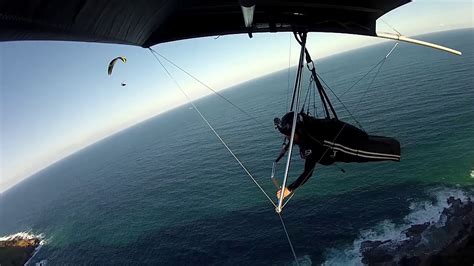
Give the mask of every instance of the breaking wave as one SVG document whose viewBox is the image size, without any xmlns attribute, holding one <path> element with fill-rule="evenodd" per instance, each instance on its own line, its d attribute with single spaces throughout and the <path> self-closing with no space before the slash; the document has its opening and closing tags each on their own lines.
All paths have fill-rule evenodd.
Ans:
<svg viewBox="0 0 474 266">
<path fill-rule="evenodd" d="M 407 229 L 412 225 L 425 223 L 426 222 L 435 223 L 439 222 L 443 223 L 445 221 L 439 221 L 440 216 L 444 208 L 448 207 L 447 199 L 451 196 L 465 200 L 469 197 L 473 198 L 471 193 L 459 189 L 441 188 L 428 191 L 428 194 L 434 198 L 434 201 L 411 202 L 409 206 L 411 211 L 403 220 L 402 224 L 396 224 L 389 220 L 384 220 L 372 228 L 365 230 L 361 230 L 357 239 L 349 246 L 338 248 L 333 248 L 326 250 L 325 255 L 326 259 L 323 265 L 364 265 L 361 261 L 362 255 L 360 252 L 361 243 L 368 240 L 374 241 L 377 240 L 400 240 L 407 239 L 403 231 Z M 439 224 L 440 227 L 445 224 Z"/>
</svg>

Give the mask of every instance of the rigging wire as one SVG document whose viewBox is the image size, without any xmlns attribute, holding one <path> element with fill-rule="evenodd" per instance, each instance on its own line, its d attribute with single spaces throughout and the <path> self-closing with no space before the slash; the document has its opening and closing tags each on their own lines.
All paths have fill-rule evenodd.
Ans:
<svg viewBox="0 0 474 266">
<path fill-rule="evenodd" d="M 373 67 L 362 77 L 358 80 L 347 90 L 342 94 L 338 97 L 336 94 L 324 80 L 318 73 L 317 75 L 319 78 L 323 83 L 331 92 L 336 98 L 343 107 L 349 114 L 350 116 L 364 132 L 366 132 L 365 130 L 360 123 L 345 105 L 340 98 L 356 85 L 363 79 L 369 75 L 378 65 L 379 67 L 371 82 L 364 92 L 363 96 L 366 96 L 365 95 L 372 85 L 379 72 L 383 66 L 387 59 L 398 45 L 398 41 L 395 44 L 383 59 L 382 59 Z M 359 103 L 355 106 L 359 107 L 363 97 L 360 97 Z"/>
<path fill-rule="evenodd" d="M 313 103 L 312 101 L 313 105 L 312 107 L 313 109 L 313 113 L 316 117 L 317 115 L 316 99 L 316 89 L 314 89 L 313 91 L 312 89 L 313 95 Z M 312 76 L 311 78 L 313 78 Z M 314 80 L 313 81 L 314 83 Z"/>
<path fill-rule="evenodd" d="M 317 76 L 322 82 L 326 87 L 326 88 L 330 90 L 331 92 L 336 98 L 343 107 L 349 114 L 350 116 L 364 132 L 366 132 L 365 130 L 359 122 L 352 113 L 345 105 L 340 99 L 340 95 L 339 98 L 336 94 L 329 86 L 319 74 L 317 74 Z"/>
<path fill-rule="evenodd" d="M 344 92 L 338 97 L 342 97 L 353 88 L 362 80 L 368 75 L 385 60 L 385 59 L 386 58 L 382 59 L 363 76 L 352 85 Z"/>
<path fill-rule="evenodd" d="M 359 110 L 360 104 L 365 97 L 365 96 L 375 80 L 375 79 L 383 66 L 386 61 L 385 59 L 383 62 L 377 70 L 377 71 L 369 84 L 369 85 L 365 90 L 359 100 L 358 105 L 357 103 L 355 112 L 357 112 Z"/>
<path fill-rule="evenodd" d="M 269 130 L 267 126 L 264 125 L 267 123 L 263 123 L 254 117 L 246 111 L 232 102 L 220 93 L 213 89 L 208 85 L 203 82 L 196 77 L 179 66 L 167 58 L 150 47 L 151 48 L 147 48 L 156 56 L 157 55 L 159 56 L 172 65 L 193 79 L 220 97 L 244 114 L 256 122 L 261 128 L 265 128 L 268 132 L 272 132 L 273 135 L 274 131 L 273 130 Z"/>
<path fill-rule="evenodd" d="M 171 78 L 178 88 L 185 96 L 193 107 L 204 121 L 207 125 L 221 142 L 238 163 L 241 167 L 253 181 L 263 193 L 274 207 L 277 208 L 277 206 L 275 203 L 268 195 L 251 174 L 243 164 L 228 146 L 225 142 L 219 135 L 209 122 L 199 110 L 191 99 L 185 92 L 171 74 L 166 68 L 156 54 L 155 55 L 150 47 L 151 53 L 163 68 L 166 71 L 167 75 Z M 289 235 L 284 222 L 280 214 L 279 213 L 279 217 L 283 228 L 292 253 L 294 257 L 296 264 L 299 265 L 295 251 Z"/>
<path fill-rule="evenodd" d="M 349 91 L 354 87 L 362 80 L 368 75 L 378 66 L 381 64 L 383 64 L 386 60 L 391 54 L 398 45 L 398 42 L 396 42 L 394 46 L 392 48 L 387 54 L 387 55 L 383 58 L 363 76 L 358 80 L 350 87 L 338 97 L 342 98 L 348 91 Z M 337 100 L 341 101 L 340 99 Z M 336 94 L 335 96 L 337 97 Z M 334 92 L 333 93 L 334 95 Z"/>
<path fill-rule="evenodd" d="M 299 264 L 296 253 L 294 249 L 293 245 L 287 230 L 284 222 L 282 217 L 280 213 L 278 213 L 283 228 L 289 244 L 290 246 L 291 251 L 294 257 L 296 264 L 299 266 Z"/>
<path fill-rule="evenodd" d="M 187 93 L 183 90 L 179 84 L 163 64 L 156 54 L 153 53 L 151 48 L 149 48 L 152 54 L 159 63 L 163 68 L 167 74 L 173 81 L 177 87 L 184 95 L 203 120 L 216 136 L 225 147 L 238 163 L 241 167 L 253 181 L 264 194 L 275 208 L 278 206 L 274 203 L 274 202 L 268 195 L 248 170 L 233 152 L 228 146 L 225 142 L 220 136 L 209 122 L 199 110 Z"/>
<path fill-rule="evenodd" d="M 291 59 L 291 47 L 292 49 L 291 43 L 292 37 L 293 36 L 289 35 L 290 39 L 289 46 L 289 52 L 288 63 L 287 80 L 287 95 L 286 106 L 285 110 L 288 110 L 289 103 L 290 87 L 290 77 Z"/>
<path fill-rule="evenodd" d="M 391 25 L 381 18 L 380 19 L 380 20 L 393 30 L 400 36 L 403 35 L 393 27 Z"/>
<path fill-rule="evenodd" d="M 303 110 L 306 105 L 307 114 L 309 111 L 309 109 L 311 101 L 312 92 L 311 87 L 313 79 L 312 75 L 310 78 L 310 80 L 303 103 L 303 106 L 302 108 Z"/>
</svg>

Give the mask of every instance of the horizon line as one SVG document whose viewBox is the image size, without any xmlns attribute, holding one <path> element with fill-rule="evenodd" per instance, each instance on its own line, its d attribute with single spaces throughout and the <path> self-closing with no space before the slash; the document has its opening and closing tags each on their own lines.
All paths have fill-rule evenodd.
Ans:
<svg viewBox="0 0 474 266">
<path fill-rule="evenodd" d="M 17 175 L 18 181 L 6 186 L 5 188 L 0 188 L 0 194 L 2 194 L 32 177 L 42 172 L 79 152 L 80 152 L 90 147 L 118 134 L 155 118 L 160 115 L 166 114 L 191 102 L 194 102 L 203 98 L 216 94 L 215 92 L 208 92 L 189 101 L 188 100 L 152 114 L 143 116 L 135 119 L 135 121 L 126 121 L 121 125 L 120 125 L 115 128 L 107 129 L 105 130 L 110 132 L 91 140 L 78 148 L 74 149 L 58 159 L 54 159 L 43 167 L 38 167 L 38 170 L 33 170 L 21 177 L 21 173 L 18 177 Z M 268 72 L 263 72 L 260 76 L 247 79 L 243 81 L 232 84 L 221 89 L 216 89 L 215 91 L 220 92 L 234 88 L 248 82 L 266 77 L 291 68 L 296 67 L 296 64 Z M 380 45 L 387 42 L 393 42 L 393 40 L 384 39 L 374 36 L 366 36 L 378 39 L 382 42 L 373 44 L 375 43 L 355 47 L 351 49 L 338 52 L 322 57 L 318 58 L 318 60 L 325 59 L 334 56 L 374 46 Z M 474 29 L 474 27 L 462 27 L 460 28 L 456 28 L 445 30 L 440 30 L 418 34 L 412 36 L 420 36 L 439 33 L 452 31 Z M 342 34 L 349 36 L 352 34 Z M 13 179 L 16 177 L 12 177 L 9 179 Z"/>
</svg>

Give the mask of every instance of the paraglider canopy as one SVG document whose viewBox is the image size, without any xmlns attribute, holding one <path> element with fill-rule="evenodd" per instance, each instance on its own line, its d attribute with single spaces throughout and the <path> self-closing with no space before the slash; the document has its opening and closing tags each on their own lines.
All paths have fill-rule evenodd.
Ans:
<svg viewBox="0 0 474 266">
<path fill-rule="evenodd" d="M 108 66 L 108 75 L 111 75 L 114 67 L 117 61 L 119 60 L 123 62 L 123 63 L 127 63 L 125 62 L 127 61 L 125 57 L 121 56 L 120 56 L 118 57 L 117 57 L 112 60 L 111 61 Z M 122 86 L 124 86 L 123 84 Z"/>
<path fill-rule="evenodd" d="M 25 40 L 59 40 L 82 41 L 127 44 L 145 47 L 149 47 L 159 43 L 198 37 L 257 32 L 328 32 L 358 34 L 375 36 L 376 20 L 386 13 L 411 1 L 403 0 L 353 1 L 345 0 L 311 0 L 289 1 L 264 0 L 254 1 L 222 0 L 218 1 L 204 0 L 200 1 L 188 0 L 173 1 L 163 0 L 122 0 L 106 1 L 84 0 L 51 0 L 47 1 L 3 1 L 0 5 L 0 41 Z M 251 14 L 244 15 L 242 10 L 250 7 L 252 8 Z"/>
</svg>

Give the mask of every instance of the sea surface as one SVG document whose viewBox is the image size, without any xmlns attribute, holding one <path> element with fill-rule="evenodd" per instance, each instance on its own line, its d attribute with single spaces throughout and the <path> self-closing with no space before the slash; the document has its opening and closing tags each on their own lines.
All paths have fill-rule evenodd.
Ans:
<svg viewBox="0 0 474 266">
<path fill-rule="evenodd" d="M 47 259 L 50 265 L 82 264 L 235 265 L 291 265 L 295 263 L 280 220 L 269 201 L 203 121 L 191 105 L 187 104 L 141 123 L 86 148 L 36 174 L 3 193 L 0 200 L 0 236 L 25 231 L 45 236 L 45 244 L 30 262 Z M 363 240 L 395 238 L 411 224 L 434 220 L 442 209 L 448 196 L 466 197 L 474 194 L 474 179 L 470 174 L 474 167 L 474 29 L 465 29 L 419 36 L 424 40 L 446 45 L 462 51 L 463 56 L 454 56 L 443 52 L 409 44 L 400 43 L 380 68 L 376 68 L 355 86 L 350 87 L 386 56 L 395 43 L 388 42 L 317 60 L 318 73 L 340 99 L 344 106 L 328 91 L 341 120 L 357 125 L 354 119 L 370 134 L 396 137 L 402 144 L 402 162 L 382 162 L 318 167 L 313 176 L 296 194 L 286 206 L 282 215 L 300 264 L 352 265 L 360 263 L 359 245 Z M 220 93 L 247 113 L 242 112 L 217 95 L 212 95 L 196 101 L 196 106 L 271 198 L 275 200 L 275 189 L 269 178 L 272 162 L 278 155 L 282 139 L 273 127 L 273 118 L 284 114 L 288 108 L 288 92 L 294 81 L 294 67 L 241 84 Z M 302 170 L 303 162 L 295 153 L 290 174 L 292 181 Z M 281 177 L 284 171 L 284 163 L 280 163 L 276 174 Z M 308 85 L 306 72 L 303 89 Z"/>
</svg>

